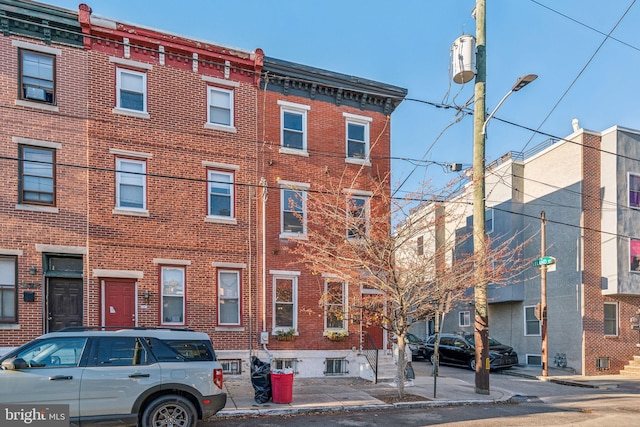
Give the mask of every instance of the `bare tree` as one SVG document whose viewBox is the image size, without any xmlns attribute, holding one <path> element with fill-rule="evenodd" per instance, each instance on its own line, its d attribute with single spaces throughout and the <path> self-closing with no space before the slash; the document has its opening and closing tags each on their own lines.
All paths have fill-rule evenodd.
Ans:
<svg viewBox="0 0 640 427">
<path fill-rule="evenodd" d="M 472 235 L 461 231 L 464 214 L 455 218 L 455 210 L 448 211 L 443 203 L 431 201 L 409 212 L 409 205 L 416 202 L 415 197 L 391 198 L 387 180 L 361 182 L 367 178 L 360 177 L 360 188 L 375 189 L 366 193 L 339 180 L 325 188 L 316 188 L 307 194 L 307 239 L 296 239 L 287 249 L 297 255 L 298 261 L 308 265 L 314 273 L 321 274 L 378 291 L 386 304 L 381 301 L 358 307 L 363 313 L 363 321 L 375 322 L 397 337 L 399 343 L 404 343 L 410 326 L 417 321 L 426 319 L 437 313 L 446 313 L 455 302 L 465 297 L 466 290 L 473 287 L 473 265 L 492 265 L 489 275 L 496 284 L 517 268 L 520 248 L 511 248 L 507 240 L 484 255 L 493 262 L 475 263 L 472 252 L 453 255 L 457 247 Z M 399 345 L 397 373 L 399 396 L 404 396 L 405 366 L 405 346 Z M 343 316 L 345 312 L 331 313 L 331 292 L 324 293 L 319 305 L 331 316 Z"/>
</svg>

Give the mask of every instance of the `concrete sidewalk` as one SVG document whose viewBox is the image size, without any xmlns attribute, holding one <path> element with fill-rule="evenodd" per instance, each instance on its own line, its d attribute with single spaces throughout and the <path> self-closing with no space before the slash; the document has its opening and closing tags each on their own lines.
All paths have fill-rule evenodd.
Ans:
<svg viewBox="0 0 640 427">
<path fill-rule="evenodd" d="M 228 395 L 227 406 L 215 417 L 245 416 L 249 415 L 286 414 L 309 412 L 382 409 L 398 407 L 412 407 L 491 403 L 507 401 L 513 397 L 509 391 L 491 387 L 489 396 L 475 393 L 475 383 L 445 376 L 437 377 L 435 395 L 434 399 L 434 378 L 426 372 L 416 372 L 415 386 L 404 388 L 407 394 L 415 395 L 411 402 L 385 403 L 382 397 L 397 394 L 396 388 L 390 386 L 390 379 L 381 379 L 378 384 L 356 377 L 293 378 L 292 403 L 280 404 L 270 402 L 259 404 L 255 402 L 255 392 L 249 379 L 225 378 L 225 387 Z M 628 377 L 617 375 L 590 377 L 574 375 L 569 371 L 560 369 L 550 369 L 548 377 L 542 377 L 540 368 L 515 368 L 505 371 L 500 374 L 520 376 L 567 385 L 605 389 L 618 388 L 640 393 L 640 377 Z"/>
</svg>

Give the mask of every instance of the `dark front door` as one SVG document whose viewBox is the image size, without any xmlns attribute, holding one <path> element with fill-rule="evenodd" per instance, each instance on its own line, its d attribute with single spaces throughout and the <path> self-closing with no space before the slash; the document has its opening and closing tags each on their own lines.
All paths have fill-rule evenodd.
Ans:
<svg viewBox="0 0 640 427">
<path fill-rule="evenodd" d="M 371 337 L 379 350 L 383 348 L 383 331 L 382 324 L 384 305 L 382 295 L 378 294 L 362 294 L 362 300 L 363 306 L 362 310 L 363 332 L 367 332 Z"/>
<path fill-rule="evenodd" d="M 104 316 L 105 322 L 104 326 L 109 327 L 131 327 L 136 326 L 135 309 L 135 280 L 129 279 L 104 279 Z"/>
<path fill-rule="evenodd" d="M 83 325 L 83 283 L 82 279 L 76 278 L 48 278 L 46 307 L 47 315 L 47 332 L 53 332 L 66 327 Z"/>
</svg>

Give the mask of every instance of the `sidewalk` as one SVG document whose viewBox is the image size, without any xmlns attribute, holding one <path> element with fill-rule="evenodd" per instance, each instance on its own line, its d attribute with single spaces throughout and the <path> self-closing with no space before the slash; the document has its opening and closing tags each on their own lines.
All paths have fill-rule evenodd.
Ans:
<svg viewBox="0 0 640 427">
<path fill-rule="evenodd" d="M 436 398 L 434 398 L 434 378 L 424 372 L 416 372 L 415 386 L 404 389 L 406 393 L 425 398 L 410 402 L 386 403 L 381 397 L 397 394 L 396 388 L 389 386 L 391 379 L 380 379 L 378 384 L 356 377 L 294 378 L 292 403 L 286 404 L 277 404 L 270 401 L 263 404 L 256 403 L 254 390 L 250 379 L 225 379 L 225 386 L 227 393 L 227 405 L 216 417 L 225 417 L 255 415 L 273 415 L 309 412 L 384 409 L 399 407 L 417 407 L 504 402 L 512 398 L 510 392 L 492 387 L 488 396 L 475 393 L 475 383 L 443 376 L 437 378 L 436 387 Z M 624 390 L 640 392 L 640 377 L 628 377 L 617 375 L 590 377 L 574 375 L 569 371 L 560 369 L 549 369 L 549 377 L 541 377 L 541 368 L 521 368 L 515 367 L 501 374 L 520 376 L 574 386 L 608 389 L 618 388 Z"/>
</svg>

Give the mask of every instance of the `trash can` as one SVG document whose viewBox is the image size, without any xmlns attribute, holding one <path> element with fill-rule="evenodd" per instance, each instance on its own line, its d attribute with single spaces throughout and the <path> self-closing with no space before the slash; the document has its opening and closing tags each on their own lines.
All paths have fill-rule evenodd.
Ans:
<svg viewBox="0 0 640 427">
<path fill-rule="evenodd" d="M 294 373 L 281 373 L 271 372 L 271 378 L 272 400 L 275 403 L 286 404 L 292 402 L 292 397 L 293 381 Z"/>
<path fill-rule="evenodd" d="M 266 363 L 259 360 L 257 357 L 253 356 L 251 362 L 251 379 L 255 394 L 255 401 L 260 404 L 264 404 L 270 400 L 272 396 L 272 389 L 270 379 L 270 363 Z"/>
</svg>

